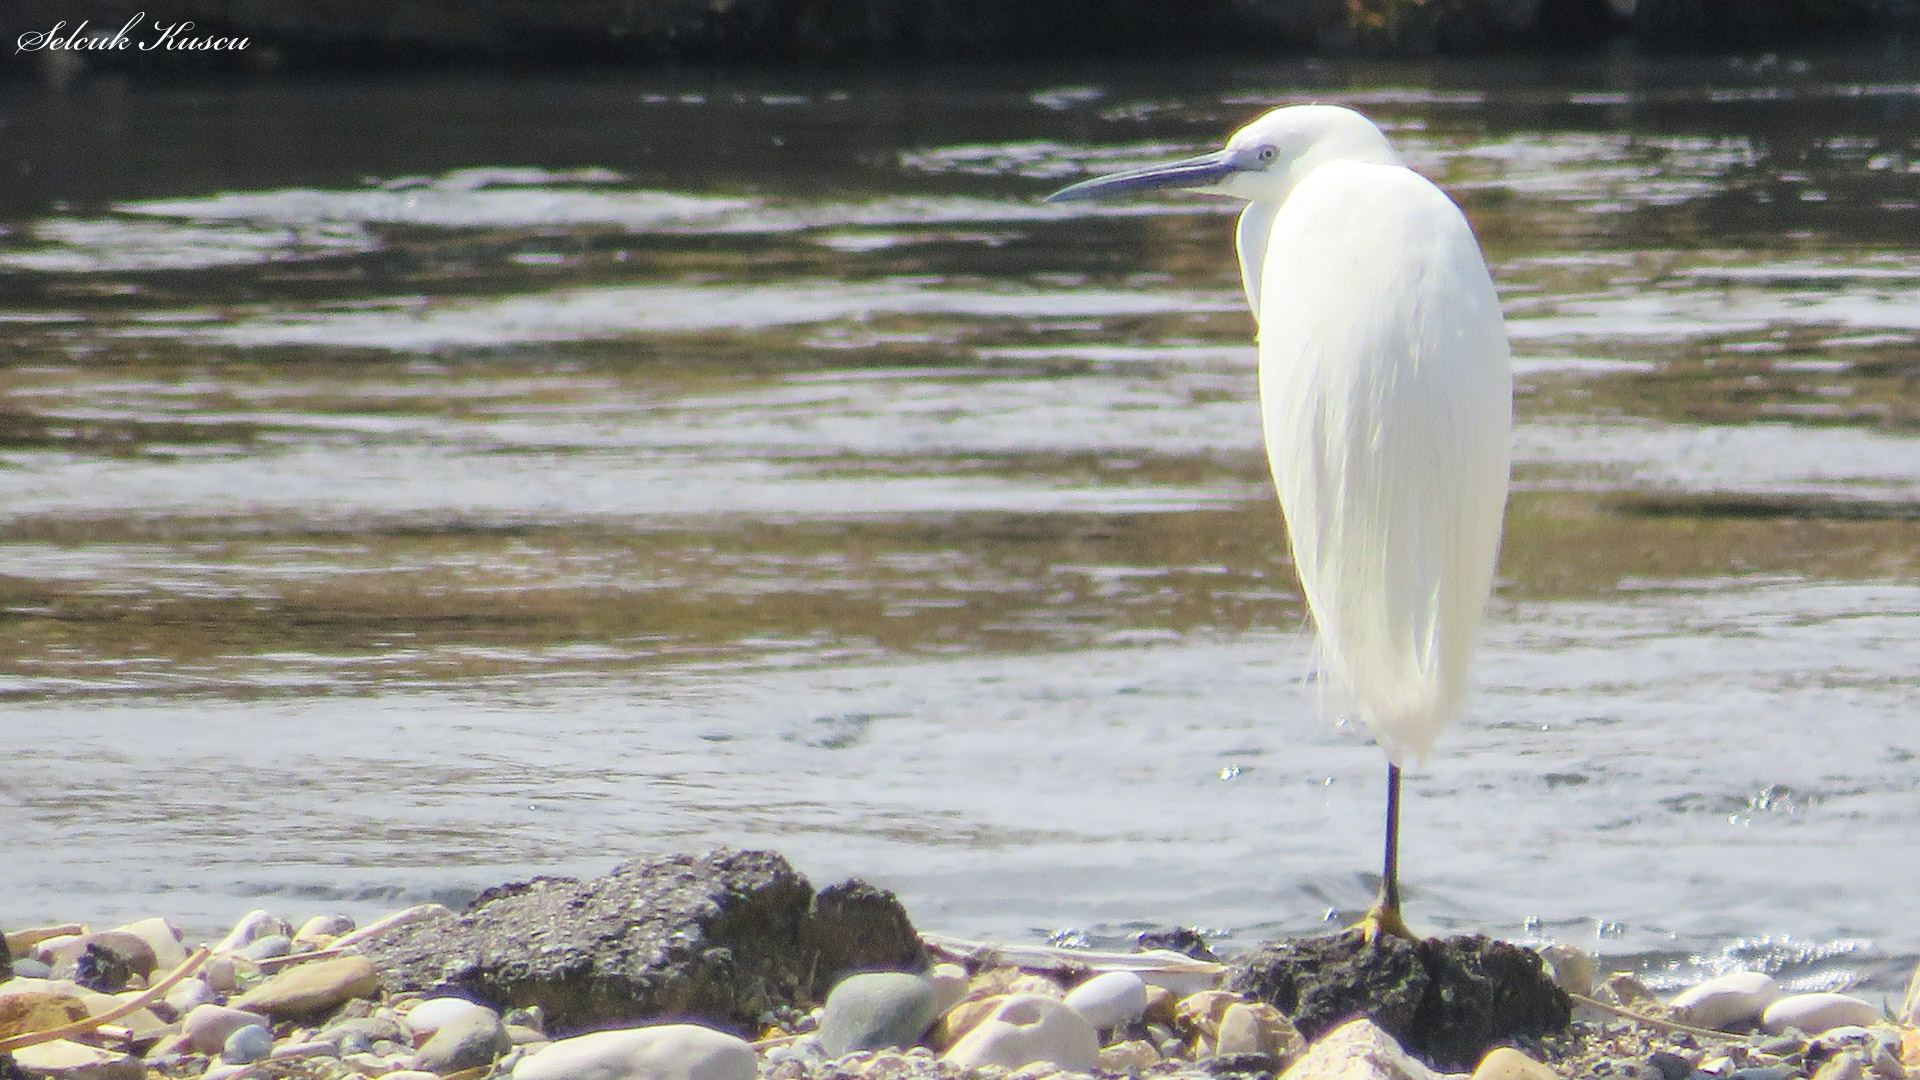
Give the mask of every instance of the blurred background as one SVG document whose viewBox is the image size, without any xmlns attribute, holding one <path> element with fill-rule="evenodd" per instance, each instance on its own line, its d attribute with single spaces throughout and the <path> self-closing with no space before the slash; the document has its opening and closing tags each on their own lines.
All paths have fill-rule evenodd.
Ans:
<svg viewBox="0 0 1920 1080">
<path fill-rule="evenodd" d="M 10 6 L 0 96 L 0 636 L 0 924 L 168 916 L 209 935 L 249 908 L 370 915 L 536 873 L 599 874 L 626 857 L 726 844 L 780 849 L 820 885 L 854 874 L 898 891 L 923 930 L 1118 946 L 1143 929 L 1197 925 L 1225 952 L 1350 919 L 1372 898 L 1382 796 L 1380 755 L 1314 693 L 1305 625 L 1258 439 L 1251 330 L 1232 251 L 1233 205 L 1177 195 L 1124 206 L 1043 205 L 1041 195 L 1086 175 L 1200 151 L 1273 105 L 1328 100 L 1362 109 L 1469 213 L 1505 299 L 1518 381 L 1515 488 L 1472 714 L 1409 779 L 1403 877 L 1415 926 L 1582 944 L 1662 985 L 1733 966 L 1763 966 L 1797 987 L 1898 991 L 1920 948 L 1904 907 L 1915 889 L 1920 418 L 1920 73 L 1902 3 L 1612 2 L 784 3 L 61 5 Z"/>
</svg>

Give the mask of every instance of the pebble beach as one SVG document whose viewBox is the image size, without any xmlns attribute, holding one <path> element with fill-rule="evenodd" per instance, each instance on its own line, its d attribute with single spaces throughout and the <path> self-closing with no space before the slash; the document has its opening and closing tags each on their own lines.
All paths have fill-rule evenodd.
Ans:
<svg viewBox="0 0 1920 1080">
<path fill-rule="evenodd" d="M 502 1007 L 453 990 L 403 986 L 380 958 L 382 938 L 456 916 L 437 905 L 421 905 L 359 926 L 343 915 L 320 913 L 296 921 L 265 910 L 252 911 L 218 942 L 194 943 L 160 915 L 105 929 L 74 923 L 7 930 L 11 970 L 0 990 L 0 1078 L 123 1080 L 146 1078 L 464 1080 L 1022 1080 L 1284 1078 L 1525 1080 L 1595 1076 L 1669 1080 L 1900 1080 L 1920 1065 L 1920 1032 L 1912 993 L 1894 1016 L 1860 997 L 1835 992 L 1789 993 L 1760 970 L 1719 975 L 1663 1000 L 1584 950 L 1559 944 L 1538 950 L 1538 969 L 1574 1006 L 1564 1028 L 1502 1039 L 1469 1062 L 1435 1068 L 1366 1016 L 1308 1028 L 1304 998 L 1295 1016 L 1243 988 L 1234 962 L 1215 959 L 1198 937 L 1144 943 L 1137 953 L 978 943 L 920 933 L 926 962 L 910 969 L 837 975 L 820 999 L 771 1000 L 751 1022 L 683 1015 L 637 1015 L 584 1032 L 567 1031 L 541 1006 Z"/>
</svg>

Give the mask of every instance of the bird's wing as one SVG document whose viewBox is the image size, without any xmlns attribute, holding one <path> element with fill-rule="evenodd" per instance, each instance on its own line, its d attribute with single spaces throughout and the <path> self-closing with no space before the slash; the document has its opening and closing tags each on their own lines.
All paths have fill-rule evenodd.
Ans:
<svg viewBox="0 0 1920 1080">
<path fill-rule="evenodd" d="M 1473 643 L 1492 581 L 1507 491 L 1511 432 L 1510 354 L 1494 287 L 1468 223 L 1455 205 L 1429 181 L 1400 166 L 1335 161 L 1314 170 L 1293 190 L 1274 217 L 1263 263 L 1259 323 L 1261 409 L 1266 442 L 1298 572 L 1319 633 L 1322 664 L 1394 761 L 1425 755 L 1442 728 L 1463 706 Z"/>
</svg>

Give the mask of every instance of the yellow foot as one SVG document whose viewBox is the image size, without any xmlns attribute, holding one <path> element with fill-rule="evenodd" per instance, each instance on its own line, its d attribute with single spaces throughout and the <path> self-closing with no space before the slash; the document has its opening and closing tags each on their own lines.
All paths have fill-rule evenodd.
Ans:
<svg viewBox="0 0 1920 1080">
<path fill-rule="evenodd" d="M 1359 921 L 1347 929 L 1360 931 L 1367 944 L 1374 944 L 1385 934 L 1411 941 L 1420 940 L 1407 926 L 1403 920 L 1397 905 L 1389 907 L 1383 902 L 1377 902 Z"/>
</svg>

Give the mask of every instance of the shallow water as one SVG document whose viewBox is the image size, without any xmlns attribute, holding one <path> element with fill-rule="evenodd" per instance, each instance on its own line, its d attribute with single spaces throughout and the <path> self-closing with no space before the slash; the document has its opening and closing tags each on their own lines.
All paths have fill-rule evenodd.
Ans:
<svg viewBox="0 0 1920 1080">
<path fill-rule="evenodd" d="M 1042 70 L 904 75 L 497 77 L 195 86 L 92 81 L 63 96 L 15 87 L 0 94 L 0 336 L 0 598 L 12 647 L 0 662 L 15 759 L 0 777 L 0 923 L 171 915 L 208 934 L 249 907 L 370 914 L 539 872 L 594 874 L 629 856 L 726 844 L 777 847 L 820 883 L 856 874 L 898 890 L 922 928 L 973 936 L 1114 943 L 1143 928 L 1197 924 L 1228 950 L 1354 915 L 1375 885 L 1380 755 L 1320 703 L 1262 456 L 1228 206 L 1176 196 L 1120 207 L 1045 206 L 1037 196 L 1088 173 L 1195 151 L 1273 103 L 1332 99 L 1367 110 L 1474 218 L 1506 301 L 1519 383 L 1515 494 L 1472 715 L 1409 780 L 1404 870 L 1415 925 L 1581 943 L 1670 986 L 1704 971 L 1759 962 L 1800 985 L 1896 992 L 1920 947 L 1903 904 L 1920 883 L 1913 658 L 1920 643 L 1920 256 L 1908 247 L 1920 214 L 1920 63 L 1863 56 Z"/>
</svg>

